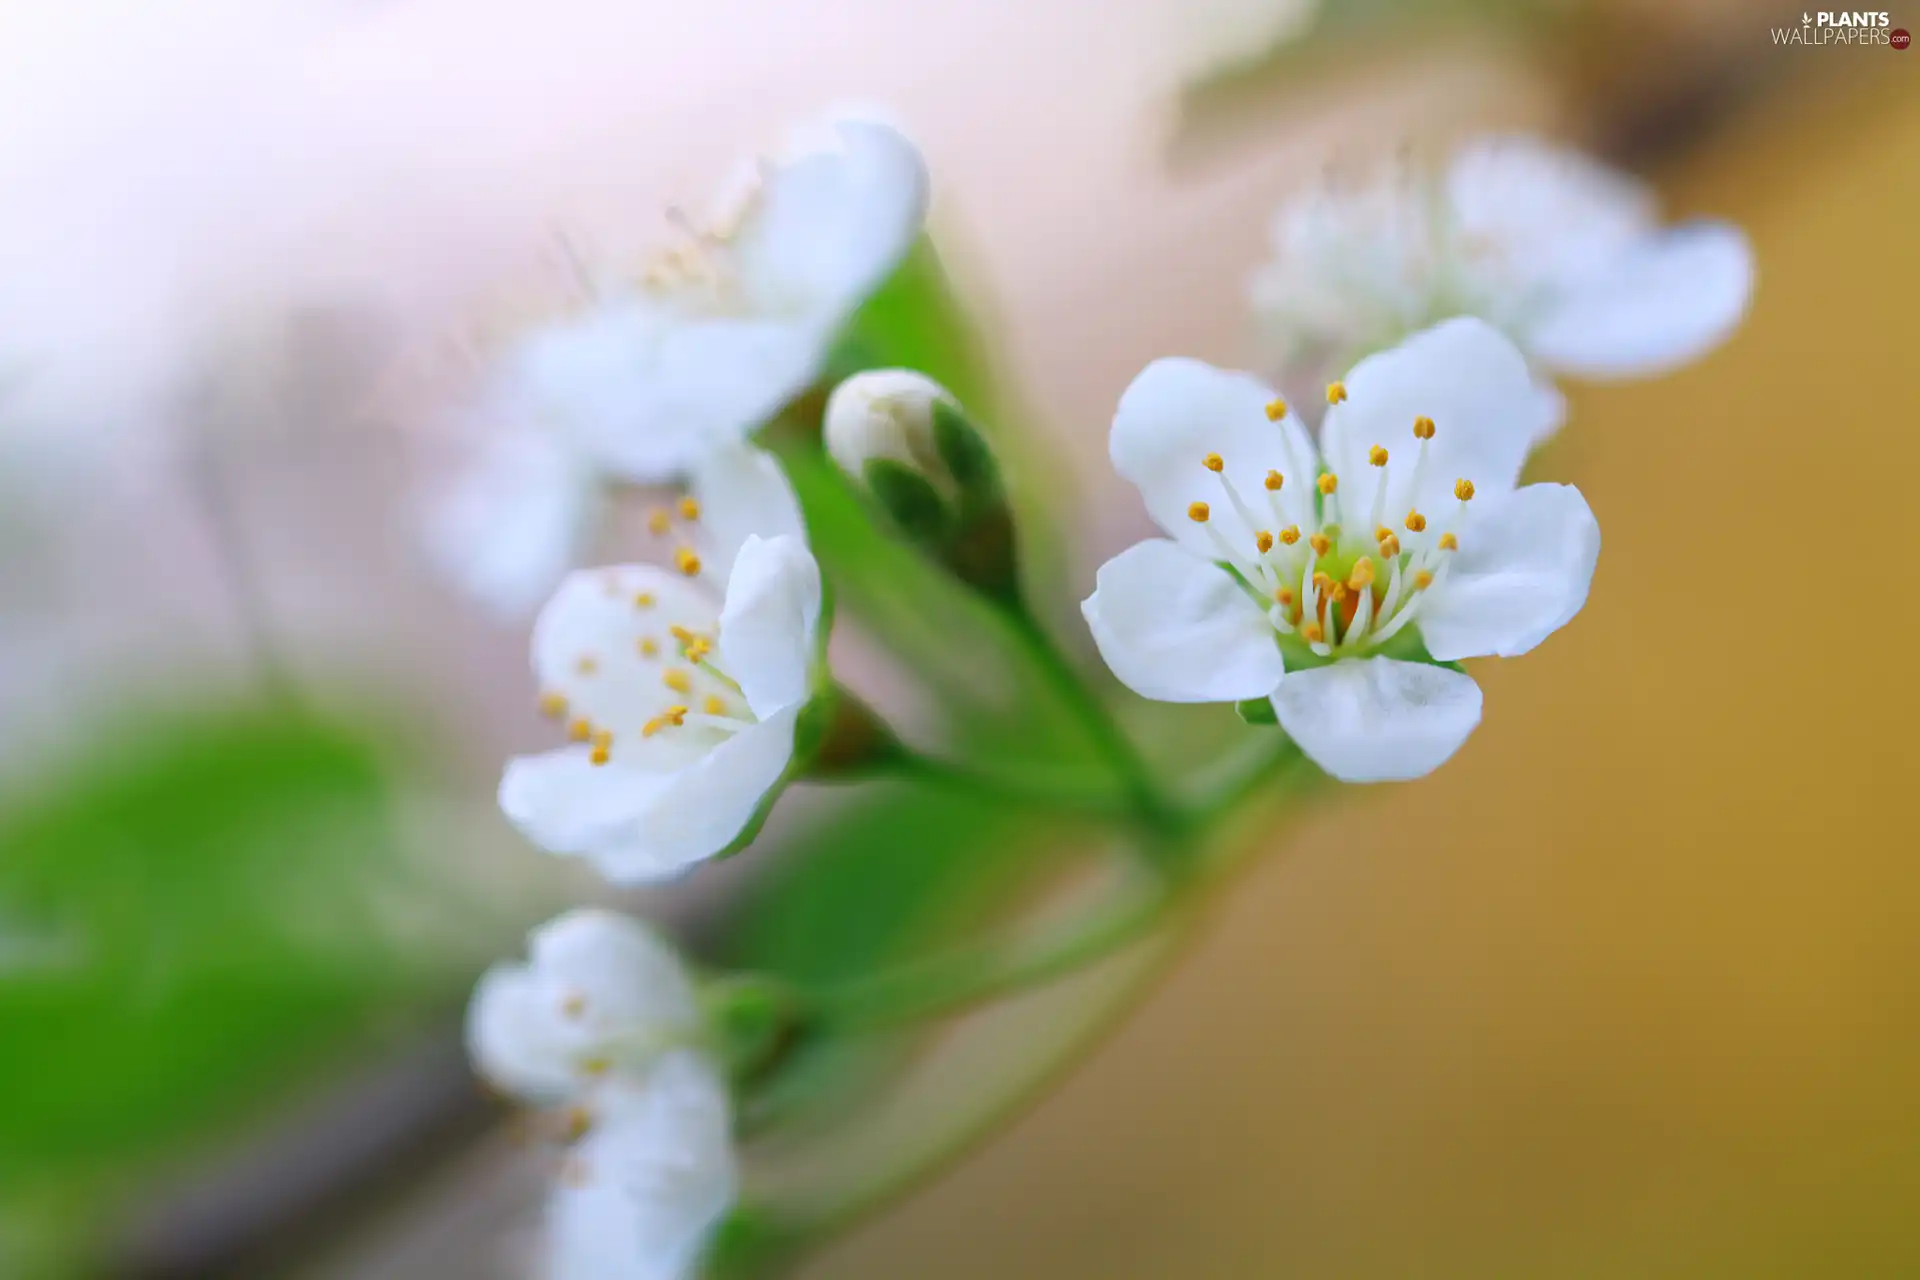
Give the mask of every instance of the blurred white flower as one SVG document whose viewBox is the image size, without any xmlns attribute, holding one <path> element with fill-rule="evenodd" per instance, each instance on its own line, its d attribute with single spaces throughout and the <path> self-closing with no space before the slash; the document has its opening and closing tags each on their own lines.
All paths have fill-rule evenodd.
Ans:
<svg viewBox="0 0 1920 1280">
<path fill-rule="evenodd" d="M 953 497 L 959 485 L 940 453 L 934 423 L 934 404 L 940 401 L 957 408 L 957 402 L 945 388 L 925 375 L 908 369 L 864 371 L 840 383 L 829 397 L 823 424 L 824 444 L 837 466 L 857 483 L 864 484 L 866 463 L 873 460 L 888 460 L 929 481 L 943 498 Z"/>
<path fill-rule="evenodd" d="M 625 883 L 665 880 L 728 848 L 751 827 L 776 793 L 792 759 L 796 722 L 813 692 L 822 596 L 819 569 L 805 544 L 790 491 L 769 458 L 738 444 L 700 463 L 708 482 L 674 508 L 655 511 L 649 526 L 658 537 L 678 537 L 673 569 L 641 564 L 581 571 L 568 575 L 535 622 L 532 653 L 544 711 L 565 723 L 572 746 L 511 761 L 499 788 L 503 811 L 529 838 L 554 853 L 587 857 L 610 880 Z"/>
<path fill-rule="evenodd" d="M 703 226 L 677 214 L 686 242 L 664 254 L 636 280 L 595 284 L 592 297 L 576 312 L 517 335 L 490 370 L 472 415 L 483 439 L 471 469 L 445 498 L 437 516 L 436 547 L 457 575 L 498 608 L 525 608 L 550 587 L 591 528 L 603 482 L 655 482 L 680 476 L 716 447 L 740 442 L 815 380 L 844 321 L 902 260 L 920 233 L 927 202 L 927 174 L 917 149 L 897 130 L 867 121 L 839 118 L 825 130 L 829 138 L 755 174 L 729 206 Z M 497 543 L 465 532 L 488 523 L 501 530 Z"/>
<path fill-rule="evenodd" d="M 1382 349 L 1446 317 L 1472 314 L 1498 327 L 1546 371 L 1588 378 L 1626 378 L 1658 375 L 1700 357 L 1731 335 L 1746 312 L 1753 281 L 1751 253 L 1743 232 L 1728 223 L 1702 220 L 1662 227 L 1650 192 L 1637 182 L 1577 154 L 1518 137 L 1481 139 L 1457 151 L 1444 175 L 1427 175 L 1399 165 L 1358 186 L 1332 185 L 1299 195 L 1282 206 L 1273 222 L 1274 259 L 1254 273 L 1250 292 L 1270 368 L 1281 380 L 1316 384 L 1364 352 Z"/>
<path fill-rule="evenodd" d="M 1579 491 L 1564 485 L 1515 485 L 1544 410 L 1523 356 L 1481 320 L 1452 319 L 1365 361 L 1328 389 L 1323 453 L 1317 452 L 1297 416 L 1257 379 L 1180 358 L 1150 364 L 1123 395 L 1109 441 L 1115 468 L 1139 488 L 1151 515 L 1172 540 L 1145 541 L 1104 564 L 1083 610 L 1103 657 L 1121 680 L 1143 696 L 1173 703 L 1270 699 L 1280 724 L 1319 766 L 1347 782 L 1423 776 L 1449 758 L 1479 722 L 1482 696 L 1472 678 L 1434 662 L 1524 653 L 1574 617 L 1584 603 L 1599 549 L 1598 526 Z"/>
<path fill-rule="evenodd" d="M 544 924 L 528 936 L 528 961 L 499 963 L 481 977 L 470 1003 L 466 1028 L 469 1053 L 479 1074 L 498 1090 L 537 1106 L 571 1101 L 617 1074 L 641 1079 L 665 1053 L 699 1043 L 703 1025 L 694 992 L 676 952 L 641 922 L 619 913 L 591 908 L 572 911 Z"/>
<path fill-rule="evenodd" d="M 697 1274 L 700 1254 L 738 1194 L 738 1170 L 731 1143 L 730 1107 L 726 1086 L 707 1059 L 684 1051 L 664 1058 L 643 1082 L 614 1080 L 593 1095 L 584 1134 L 565 1162 L 547 1209 L 546 1280 L 685 1280 Z"/>
</svg>

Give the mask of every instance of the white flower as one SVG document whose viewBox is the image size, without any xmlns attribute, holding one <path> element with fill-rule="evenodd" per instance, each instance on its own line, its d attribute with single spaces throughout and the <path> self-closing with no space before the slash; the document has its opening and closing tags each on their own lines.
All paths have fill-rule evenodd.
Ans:
<svg viewBox="0 0 1920 1280">
<path fill-rule="evenodd" d="M 928 480 L 943 497 L 953 498 L 959 485 L 939 452 L 934 425 L 934 404 L 940 401 L 957 408 L 957 402 L 945 388 L 924 374 L 902 369 L 864 371 L 838 384 L 829 398 L 824 417 L 823 434 L 827 451 L 844 473 L 864 485 L 866 462 L 877 459 L 893 462 Z"/>
<path fill-rule="evenodd" d="M 702 1250 L 738 1194 L 738 1173 L 731 1143 L 729 1101 L 725 1085 L 706 1059 L 684 1051 L 664 1058 L 643 1082 L 615 1080 L 596 1093 L 586 1133 L 565 1162 L 547 1210 L 546 1280 L 684 1280 L 695 1275 Z"/>
<path fill-rule="evenodd" d="M 1297 417 L 1256 379 L 1183 359 L 1158 360 L 1137 377 L 1120 402 L 1109 443 L 1115 468 L 1138 487 L 1153 518 L 1173 539 L 1145 541 L 1104 564 L 1083 610 L 1103 657 L 1121 681 L 1148 698 L 1179 703 L 1271 698 L 1280 724 L 1319 766 L 1349 782 L 1413 778 L 1437 768 L 1462 744 L 1480 719 L 1481 693 L 1470 676 L 1427 662 L 1524 653 L 1572 618 L 1583 605 L 1600 546 L 1597 524 L 1577 489 L 1554 484 L 1515 486 L 1544 409 L 1521 353 L 1483 321 L 1456 318 L 1362 362 L 1329 390 L 1323 454 L 1316 451 Z"/>
<path fill-rule="evenodd" d="M 641 922 L 616 912 L 580 908 L 544 924 L 528 937 L 528 961 L 497 964 L 479 980 L 468 1010 L 467 1045 L 476 1069 L 493 1087 L 535 1105 L 553 1105 L 575 1099 L 616 1073 L 639 1078 L 667 1052 L 696 1043 L 703 1032 L 696 996 L 676 952 Z"/>
<path fill-rule="evenodd" d="M 770 802 L 792 759 L 796 723 L 813 690 L 822 597 L 819 569 L 805 545 L 791 492 L 771 458 L 741 445 L 709 455 L 696 475 L 696 496 L 654 513 L 649 526 L 659 537 L 680 537 L 672 569 L 640 564 L 572 572 L 542 611 L 533 629 L 532 658 L 544 711 L 565 722 L 572 746 L 510 762 L 499 789 L 503 811 L 530 838 L 551 852 L 588 857 L 607 878 L 624 883 L 664 880 L 734 844 Z"/>
<path fill-rule="evenodd" d="M 713 448 L 739 443 L 817 379 L 841 326 L 905 256 L 920 233 L 927 202 L 927 173 L 912 142 L 882 123 L 840 118 L 822 131 L 827 138 L 760 172 L 744 197 L 702 229 L 681 219 L 688 243 L 666 253 L 639 279 L 603 288 L 577 312 L 524 333 L 504 352 L 471 414 L 483 440 L 473 471 L 443 500 L 435 546 L 455 574 L 498 608 L 524 608 L 538 598 L 573 560 L 592 525 L 598 488 L 604 482 L 656 482 L 681 476 Z"/>
<path fill-rule="evenodd" d="M 1318 380 L 1363 352 L 1381 349 L 1447 316 L 1474 315 L 1496 325 L 1546 370 L 1592 379 L 1653 376 L 1697 359 L 1728 337 L 1745 314 L 1752 286 L 1752 255 L 1743 233 L 1724 222 L 1698 221 L 1662 228 L 1650 193 L 1642 185 L 1585 158 L 1526 138 L 1490 138 L 1458 150 L 1442 178 L 1393 169 L 1358 187 L 1332 187 L 1303 194 L 1281 207 L 1273 223 L 1274 259 L 1255 273 L 1250 294 L 1280 375 Z"/>
</svg>

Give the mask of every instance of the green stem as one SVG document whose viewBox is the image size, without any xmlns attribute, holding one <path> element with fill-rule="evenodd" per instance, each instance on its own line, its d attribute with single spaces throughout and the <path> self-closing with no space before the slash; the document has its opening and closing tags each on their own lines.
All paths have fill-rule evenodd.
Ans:
<svg viewBox="0 0 1920 1280">
<path fill-rule="evenodd" d="M 816 996 L 808 1012 L 835 1033 L 861 1032 L 953 1013 L 1059 979 L 1147 937 L 1159 927 L 1180 895 L 1157 882 L 1151 888 L 1122 894 L 1065 934 L 953 953 Z"/>
<path fill-rule="evenodd" d="M 1115 794 L 1111 787 L 1082 788 L 1051 781 L 1043 774 L 1009 775 L 948 758 L 928 756 L 901 745 L 872 771 L 993 801 L 1066 811 L 1110 821 L 1125 821 L 1133 812 L 1127 798 Z"/>
<path fill-rule="evenodd" d="M 1161 850 L 1185 837 L 1191 824 L 1190 818 L 1163 794 L 1152 771 L 1108 709 L 1083 680 L 1082 676 L 1020 597 L 999 600 L 1032 660 L 1076 719 L 1126 791 L 1131 806 L 1142 827 L 1155 838 L 1155 847 Z"/>
</svg>

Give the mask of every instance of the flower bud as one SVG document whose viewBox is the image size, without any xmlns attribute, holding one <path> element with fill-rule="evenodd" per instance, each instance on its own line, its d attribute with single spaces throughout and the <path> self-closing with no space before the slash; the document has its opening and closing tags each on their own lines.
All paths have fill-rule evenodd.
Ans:
<svg viewBox="0 0 1920 1280">
<path fill-rule="evenodd" d="M 864 490 L 900 533 L 942 562 L 956 576 L 988 594 L 1004 595 L 1015 588 L 1011 521 L 992 451 L 951 394 L 926 375 L 907 370 L 879 370 L 858 374 L 839 384 L 828 400 L 824 425 L 825 444 L 835 463 Z"/>
</svg>

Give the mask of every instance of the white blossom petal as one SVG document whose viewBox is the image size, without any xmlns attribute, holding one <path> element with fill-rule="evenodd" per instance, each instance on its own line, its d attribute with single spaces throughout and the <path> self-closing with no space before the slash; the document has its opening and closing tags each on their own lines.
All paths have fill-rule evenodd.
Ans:
<svg viewBox="0 0 1920 1280">
<path fill-rule="evenodd" d="M 1362 359 L 1344 379 L 1346 402 L 1330 406 L 1322 431 L 1327 464 L 1340 478 L 1340 512 L 1350 520 L 1364 517 L 1373 507 L 1376 485 L 1387 484 L 1384 512 L 1391 517 L 1416 508 L 1432 514 L 1451 504 L 1454 481 L 1465 477 L 1487 493 L 1513 488 L 1530 447 L 1549 428 L 1548 414 L 1557 415 L 1557 404 L 1542 397 L 1524 357 L 1508 338 L 1481 320 L 1463 317 L 1445 321 L 1387 351 Z M 1437 428 L 1416 490 L 1414 462 L 1419 451 L 1411 430 L 1417 417 L 1431 418 Z M 1369 466 L 1369 449 L 1376 444 L 1387 448 L 1392 462 L 1386 469 Z"/>
<path fill-rule="evenodd" d="M 1523 136 L 1509 135 L 1473 139 L 1454 153 L 1445 176 L 1445 195 L 1462 246 L 1483 250 L 1475 264 L 1492 277 L 1486 284 L 1500 286 L 1515 303 L 1537 283 L 1588 278 L 1608 270 L 1617 257 L 1655 227 L 1656 211 L 1653 195 L 1643 184 L 1580 153 Z"/>
<path fill-rule="evenodd" d="M 810 326 L 772 318 L 690 316 L 665 303 L 636 297 L 608 299 L 574 320 L 534 332 L 508 357 L 496 395 L 530 419 L 548 424 L 606 472 L 634 482 L 664 481 L 681 474 L 715 446 L 740 440 L 769 419 L 811 381 L 824 350 L 821 336 Z"/>
<path fill-rule="evenodd" d="M 773 455 L 745 444 L 725 444 L 708 451 L 690 469 L 688 488 L 701 507 L 699 520 L 708 538 L 705 548 L 711 558 L 710 570 L 723 590 L 739 552 L 751 536 L 769 539 L 784 536 L 805 540 L 805 526 L 798 500 L 783 470 Z"/>
<path fill-rule="evenodd" d="M 761 310 L 804 316 L 823 329 L 833 329 L 896 268 L 920 233 L 928 202 L 928 176 L 922 156 L 910 140 L 889 125 L 845 117 L 830 123 L 825 144 L 766 171 L 756 204 L 733 245 L 745 280 Z"/>
<path fill-rule="evenodd" d="M 694 1053 L 680 1053 L 663 1060 L 643 1082 L 621 1081 L 610 1084 L 592 1102 L 592 1129 L 570 1156 L 547 1209 L 548 1250 L 545 1280 L 691 1280 L 707 1242 L 738 1194 L 738 1171 L 732 1149 L 730 1105 L 725 1084 L 711 1065 Z"/>
<path fill-rule="evenodd" d="M 1287 674 L 1272 697 L 1279 724 L 1320 768 L 1344 782 L 1405 781 L 1426 775 L 1450 758 L 1476 727 L 1481 717 L 1482 694 L 1472 678 L 1445 667 L 1375 657 L 1349 660 Z"/>
<path fill-rule="evenodd" d="M 623 751 L 605 766 L 592 766 L 586 746 L 564 748 L 510 760 L 503 774 L 497 797 L 505 817 L 535 845 L 558 855 L 594 857 L 597 851 L 625 839 L 656 807 L 669 803 L 676 772 L 652 771 L 626 763 L 631 754 Z"/>
<path fill-rule="evenodd" d="M 1121 681 L 1143 697 L 1169 702 L 1224 702 L 1267 696 L 1281 679 L 1284 667 L 1273 630 L 1264 612 L 1225 569 L 1194 556 L 1173 542 L 1156 539 L 1140 543 L 1107 562 L 1098 572 L 1095 591 L 1081 607 L 1103 659 Z"/>
<path fill-rule="evenodd" d="M 597 1077 L 595 1063 L 643 1067 L 669 1046 L 686 1043 L 699 1032 L 700 1019 L 692 988 L 675 952 L 638 921 L 610 911 L 587 909 L 568 913 L 539 928 L 530 936 L 528 962 L 496 964 L 478 983 L 467 1014 L 467 1043 L 476 1068 L 492 1085 L 536 1104 L 553 1104 L 575 1096 Z"/>
<path fill-rule="evenodd" d="M 1567 290 L 1526 334 L 1530 349 L 1542 360 L 1566 374 L 1599 379 L 1656 376 L 1693 361 L 1722 343 L 1744 319 L 1755 275 L 1751 250 L 1744 233 L 1727 223 L 1702 220 L 1648 236 L 1578 288 Z"/>
<path fill-rule="evenodd" d="M 505 617 L 530 612 L 579 557 L 605 504 L 597 475 L 585 458 L 548 433 L 515 430 L 490 433 L 451 489 L 441 495 L 427 515 L 427 550 L 446 573 L 486 606 Z"/>
<path fill-rule="evenodd" d="M 1573 618 L 1585 602 L 1600 548 L 1600 528 L 1579 490 L 1560 484 L 1536 484 L 1474 504 L 1473 517 L 1460 534 L 1461 549 L 1450 557 L 1444 579 L 1433 588 L 1422 609 L 1418 628 L 1432 657 L 1444 661 L 1491 655 L 1510 657 L 1525 653 Z"/>
<path fill-rule="evenodd" d="M 567 1029 L 550 1011 L 547 985 L 523 965 L 502 965 L 489 969 L 479 981 L 469 1005 L 466 1029 L 467 1050 L 477 1072 L 496 1088 L 536 1105 L 560 1102 L 577 1091 L 581 1082 L 575 1055 L 581 1047 L 575 1037 L 554 1035 Z"/>
<path fill-rule="evenodd" d="M 700 759 L 666 779 L 664 785 L 642 796 L 631 818 L 583 851 L 604 877 L 615 884 L 643 884 L 674 879 L 697 863 L 729 849 L 765 807 L 792 761 L 796 723 L 803 707 L 798 703 L 728 737 Z"/>
<path fill-rule="evenodd" d="M 808 698 L 816 649 L 815 634 L 823 600 L 819 567 L 801 539 L 788 535 L 765 540 L 751 535 L 739 552 L 719 622 L 720 656 L 724 669 L 737 682 L 755 716 L 763 718 Z"/>
<path fill-rule="evenodd" d="M 1192 503 L 1207 502 L 1215 532 L 1240 554 L 1252 557 L 1254 530 L 1237 512 L 1221 480 L 1230 481 L 1261 529 L 1311 522 L 1310 498 L 1317 456 L 1297 416 L 1290 410 L 1278 424 L 1267 418 L 1267 406 L 1277 399 L 1274 391 L 1252 375 L 1221 370 L 1191 358 L 1164 358 L 1149 364 L 1132 382 L 1120 400 L 1110 435 L 1110 458 L 1119 474 L 1137 486 L 1152 518 L 1178 543 L 1212 560 L 1221 556 L 1210 534 L 1188 516 Z M 1277 495 L 1278 517 L 1268 507 L 1267 472 L 1278 471 L 1285 482 Z M 1203 463 L 1210 453 L 1223 458 L 1223 472 L 1214 474 Z"/>
</svg>

